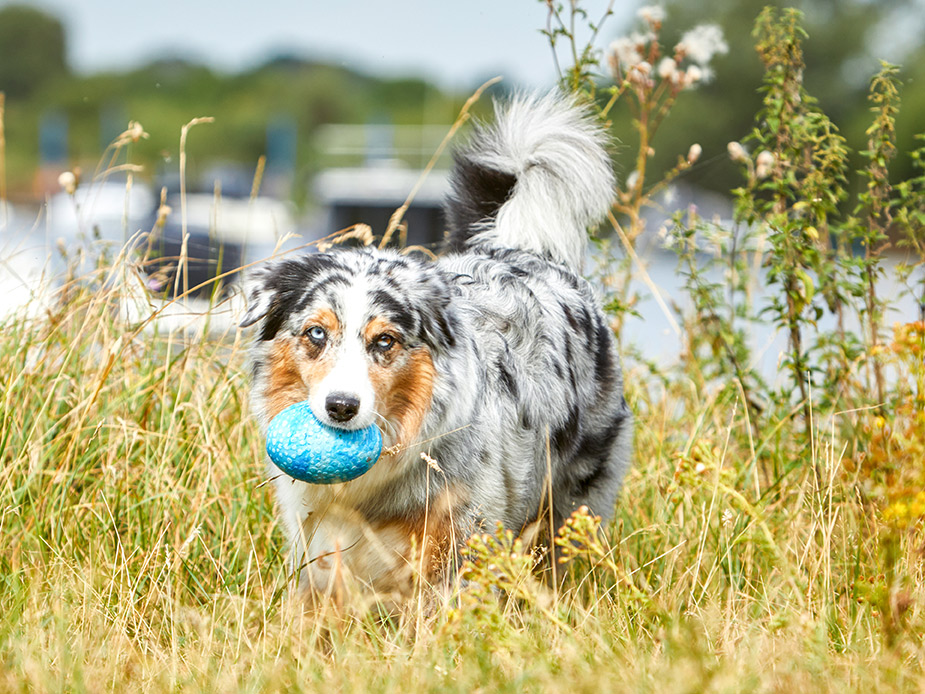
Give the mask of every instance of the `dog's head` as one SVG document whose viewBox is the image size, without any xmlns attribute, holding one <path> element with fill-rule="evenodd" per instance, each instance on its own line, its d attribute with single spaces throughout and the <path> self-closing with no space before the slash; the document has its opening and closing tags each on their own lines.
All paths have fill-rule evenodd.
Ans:
<svg viewBox="0 0 925 694">
<path fill-rule="evenodd" d="M 247 284 L 248 310 L 240 326 L 258 325 L 252 352 L 255 397 L 264 423 L 295 401 L 309 400 L 315 416 L 329 426 L 357 430 L 376 422 L 389 442 L 409 443 L 417 434 L 430 405 L 435 377 L 434 359 L 454 345 L 451 295 L 447 284 L 435 266 L 394 253 L 356 250 L 308 255 L 275 263 L 257 271 Z"/>
</svg>

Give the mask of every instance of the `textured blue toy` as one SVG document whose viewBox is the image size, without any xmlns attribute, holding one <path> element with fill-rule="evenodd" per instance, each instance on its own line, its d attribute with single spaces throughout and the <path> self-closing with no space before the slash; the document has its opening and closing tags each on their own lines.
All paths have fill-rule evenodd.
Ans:
<svg viewBox="0 0 925 694">
<path fill-rule="evenodd" d="M 380 430 L 374 425 L 358 430 L 343 430 L 330 427 L 317 420 L 308 401 L 302 401 L 286 408 L 271 420 L 267 430 L 266 451 L 272 461 L 286 474 L 296 479 L 314 484 L 329 484 L 345 482 L 356 478 L 368 471 L 379 458 L 382 448 L 382 438 Z"/>
</svg>

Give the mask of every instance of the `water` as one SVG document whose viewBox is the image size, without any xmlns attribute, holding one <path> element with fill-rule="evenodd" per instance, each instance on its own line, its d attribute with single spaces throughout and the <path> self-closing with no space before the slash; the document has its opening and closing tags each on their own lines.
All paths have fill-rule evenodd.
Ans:
<svg viewBox="0 0 925 694">
<path fill-rule="evenodd" d="M 675 327 L 682 322 L 676 312 L 672 312 L 673 322 L 667 317 L 647 285 L 641 278 L 641 272 L 635 267 L 631 290 L 640 294 L 642 298 L 637 307 L 639 317 L 631 316 L 626 321 L 622 336 L 625 342 L 638 348 L 644 356 L 665 367 L 677 362 L 682 350 L 684 337 Z M 884 335 L 889 342 L 893 323 L 921 320 L 921 310 L 918 298 L 922 290 L 922 270 L 918 269 L 912 277 L 917 295 L 899 281 L 897 266 L 904 261 L 909 261 L 905 254 L 893 253 L 883 259 L 884 275 L 878 284 L 879 296 L 890 301 L 890 305 L 884 316 Z M 780 365 L 788 346 L 787 336 L 769 321 L 737 323 L 748 329 L 748 341 L 754 360 L 753 366 L 772 384 L 779 383 L 783 377 Z M 677 259 L 674 253 L 660 249 L 648 251 L 644 260 L 649 276 L 666 303 L 671 306 L 676 304 L 682 311 L 690 313 L 692 306 L 684 291 L 685 278 L 677 270 Z M 758 308 L 768 306 L 769 290 L 779 291 L 779 286 L 769 287 L 766 270 L 761 270 L 754 285 L 754 305 Z M 835 331 L 836 318 L 826 311 L 817 324 L 819 333 Z M 859 334 L 860 328 L 857 313 L 847 312 L 845 329 Z M 708 281 L 725 283 L 721 271 L 715 269 L 704 274 Z M 809 333 L 804 340 L 809 345 L 815 337 Z"/>
</svg>

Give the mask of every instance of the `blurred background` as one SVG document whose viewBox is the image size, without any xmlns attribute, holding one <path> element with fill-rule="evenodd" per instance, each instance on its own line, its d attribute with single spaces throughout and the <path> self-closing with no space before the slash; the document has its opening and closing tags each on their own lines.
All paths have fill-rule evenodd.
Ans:
<svg viewBox="0 0 925 694">
<path fill-rule="evenodd" d="M 21 286 L 31 257 L 47 275 L 40 253 L 23 253 L 22 237 L 38 239 L 30 248 L 69 248 L 90 236 L 122 242 L 138 229 L 152 229 L 163 189 L 172 211 L 161 239 L 160 255 L 168 259 L 180 252 L 179 189 L 180 128 L 197 116 L 215 119 L 190 130 L 187 146 L 188 229 L 191 264 L 185 285 L 265 253 L 289 233 L 300 234 L 302 243 L 361 220 L 381 235 L 394 208 L 402 203 L 473 89 L 492 76 L 504 77 L 491 93 L 550 87 L 557 82 L 556 64 L 546 36 L 547 6 L 542 0 L 471 0 L 465 3 L 439 3 L 422 0 L 327 2 L 284 0 L 223 4 L 193 0 L 132 4 L 110 0 L 47 0 L 25 3 L 0 2 L 0 91 L 5 92 L 2 193 L 6 203 L 0 225 L 0 290 Z M 795 0 L 781 5 L 800 7 L 805 14 L 806 86 L 856 149 L 862 146 L 870 115 L 865 91 L 882 58 L 902 65 L 902 110 L 896 123 L 899 152 L 912 150 L 913 134 L 925 128 L 925 0 Z M 706 0 L 696 3 L 674 1 L 662 3 L 668 14 L 661 37 L 668 47 L 695 24 L 714 23 L 722 28 L 730 51 L 714 59 L 712 81 L 682 95 L 655 142 L 653 181 L 695 142 L 703 147 L 702 159 L 678 181 L 680 206 L 694 199 L 721 216 L 729 214 L 728 191 L 740 183 L 737 167 L 729 161 L 725 145 L 748 134 L 760 103 L 761 67 L 752 45 L 751 28 L 764 3 L 758 0 Z M 436 247 L 442 235 L 441 201 L 450 157 L 443 155 L 408 215 L 407 242 Z M 641 28 L 635 13 L 641 3 L 617 2 L 595 41 L 602 51 L 616 37 Z M 625 177 L 633 166 L 634 146 L 629 112 L 614 110 L 617 169 Z M 114 153 L 103 154 L 133 120 L 147 133 Z M 179 283 L 166 260 L 149 278 L 155 292 Z M 62 188 L 64 171 L 76 172 L 80 182 L 73 196 Z M 591 0 L 583 4 L 591 18 L 603 16 L 607 2 Z M 909 177 L 911 161 L 900 155 L 892 172 L 898 178 Z M 139 165 L 127 193 L 124 164 Z M 474 109 L 483 115 L 491 107 L 485 98 Z M 258 190 L 253 184 L 262 157 Z"/>
</svg>

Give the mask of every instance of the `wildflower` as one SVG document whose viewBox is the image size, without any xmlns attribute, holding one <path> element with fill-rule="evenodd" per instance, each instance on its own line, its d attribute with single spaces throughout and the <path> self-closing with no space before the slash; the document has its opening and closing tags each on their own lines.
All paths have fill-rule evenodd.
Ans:
<svg viewBox="0 0 925 694">
<path fill-rule="evenodd" d="M 657 232 L 657 236 L 661 241 L 661 245 L 663 249 L 669 250 L 673 248 L 678 244 L 680 240 L 676 234 L 670 232 L 668 227 L 663 225 Z"/>
<path fill-rule="evenodd" d="M 655 5 L 651 6 L 645 6 L 637 10 L 636 16 L 654 28 L 660 26 L 666 18 L 666 12 L 664 8 L 660 6 Z"/>
<path fill-rule="evenodd" d="M 687 163 L 692 165 L 698 160 L 702 153 L 702 149 L 701 145 L 695 143 L 690 146 L 687 156 Z"/>
<path fill-rule="evenodd" d="M 736 141 L 728 142 L 727 150 L 733 161 L 744 162 L 748 161 L 748 156 L 746 151 L 740 143 Z"/>
<path fill-rule="evenodd" d="M 61 173 L 58 179 L 58 183 L 68 195 L 72 195 L 75 193 L 78 183 L 78 179 L 74 172 L 69 171 Z"/>
<path fill-rule="evenodd" d="M 714 56 L 718 54 L 723 55 L 728 53 L 728 44 L 725 42 L 721 28 L 716 25 L 698 25 L 684 34 L 675 48 L 676 53 L 689 59 L 702 67 L 707 65 Z"/>
<path fill-rule="evenodd" d="M 727 508 L 723 512 L 721 515 L 721 522 L 723 527 L 727 527 L 735 520 L 735 515 L 732 510 Z"/>
</svg>

